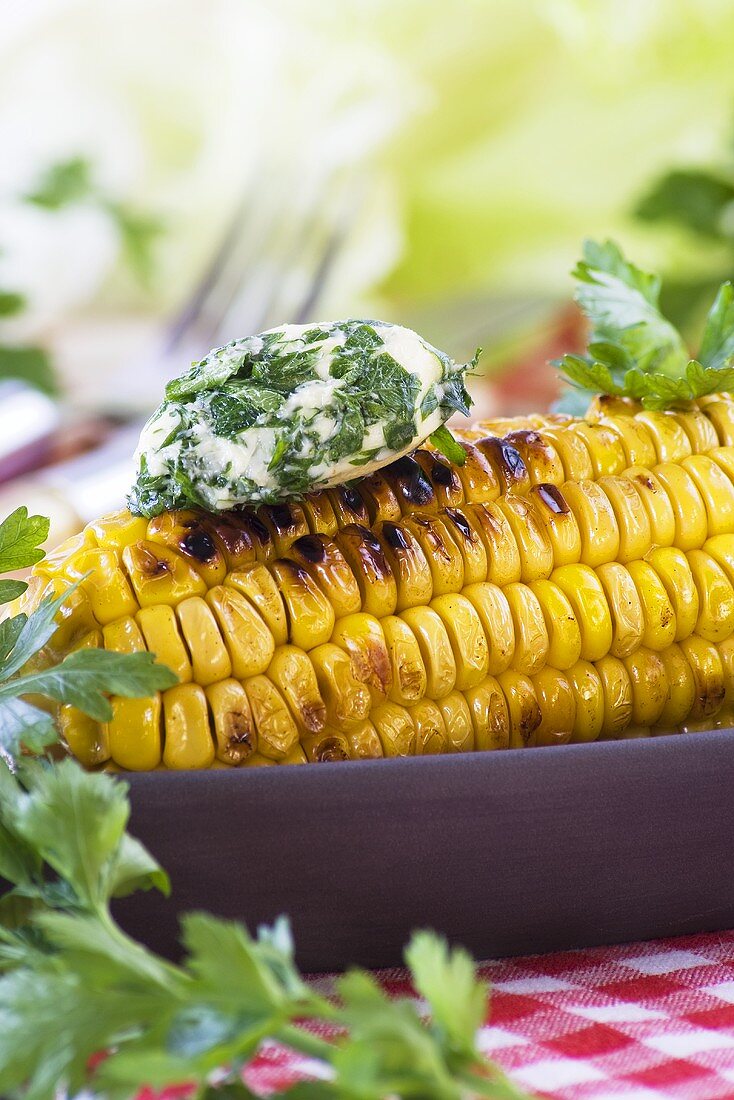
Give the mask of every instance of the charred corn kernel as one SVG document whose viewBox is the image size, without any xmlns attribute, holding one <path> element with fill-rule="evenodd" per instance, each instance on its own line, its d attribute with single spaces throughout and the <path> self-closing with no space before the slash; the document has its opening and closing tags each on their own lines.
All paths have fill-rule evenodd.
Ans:
<svg viewBox="0 0 734 1100">
<path fill-rule="evenodd" d="M 304 764 L 309 763 L 309 760 L 300 744 L 293 747 L 282 759 L 277 762 L 281 765 Z"/>
<path fill-rule="evenodd" d="M 645 510 L 650 526 L 650 537 L 653 545 L 666 547 L 674 545 L 676 532 L 675 515 L 669 499 L 662 486 L 651 471 L 640 467 L 632 467 L 626 471 L 625 477 L 632 482 Z"/>
<path fill-rule="evenodd" d="M 681 648 L 676 644 L 668 647 L 658 655 L 664 667 L 667 684 L 667 696 L 661 712 L 656 721 L 656 725 L 662 729 L 673 729 L 683 722 L 691 711 L 695 700 L 696 687 L 690 667 Z"/>
<path fill-rule="evenodd" d="M 681 465 L 688 472 L 695 483 L 703 499 L 707 514 L 709 536 L 734 532 L 734 485 L 724 469 L 707 455 L 697 454 L 684 459 Z"/>
<path fill-rule="evenodd" d="M 658 547 L 649 552 L 646 559 L 663 585 L 674 612 L 676 621 L 675 641 L 679 641 L 694 632 L 699 612 L 699 600 L 698 593 L 686 555 L 674 547 Z"/>
<path fill-rule="evenodd" d="M 722 642 L 717 645 L 717 649 L 722 665 L 722 669 L 724 674 L 725 694 L 724 704 L 729 712 L 734 704 L 734 636 Z"/>
<path fill-rule="evenodd" d="M 631 722 L 632 726 L 650 727 L 658 722 L 669 697 L 669 688 L 664 663 L 659 654 L 645 647 L 640 647 L 631 655 L 622 660 L 629 677 L 632 693 L 632 703 Z"/>
<path fill-rule="evenodd" d="M 325 491 L 332 506 L 337 523 L 337 530 L 352 524 L 368 526 L 370 521 L 368 509 L 358 490 L 346 485 L 342 485 Z"/>
<path fill-rule="evenodd" d="M 157 767 L 161 760 L 161 697 L 157 694 L 151 698 L 135 699 L 112 697 L 112 718 L 106 723 L 103 736 L 108 745 L 111 759 L 122 768 L 133 771 L 147 771 Z"/>
<path fill-rule="evenodd" d="M 497 507 L 505 515 L 519 550 L 521 569 L 520 580 L 527 584 L 550 575 L 553 568 L 553 551 L 550 539 L 544 527 L 539 521 L 530 503 L 526 499 L 510 495 L 497 502 Z"/>
<path fill-rule="evenodd" d="M 563 481 L 591 479 L 594 474 L 593 466 L 587 445 L 580 436 L 564 427 L 555 427 L 549 426 L 542 429 L 542 436 L 553 444 L 563 463 L 564 475 Z"/>
<path fill-rule="evenodd" d="M 176 609 L 181 631 L 191 657 L 194 682 L 203 686 L 228 677 L 232 674 L 232 663 L 215 618 L 210 608 L 205 601 L 199 597 L 192 597 L 181 602 Z"/>
<path fill-rule="evenodd" d="M 226 764 L 233 766 L 241 765 L 256 749 L 256 734 L 249 702 L 245 691 L 241 683 L 234 679 L 227 679 L 206 687 L 205 693 L 211 715 L 214 738 L 216 758 Z"/>
<path fill-rule="evenodd" d="M 508 484 L 512 482 L 518 471 L 512 471 L 513 462 L 508 463 L 501 454 L 498 458 L 491 442 L 488 448 L 483 445 L 488 441 L 484 440 L 476 445 L 472 443 L 461 443 L 466 455 L 464 464 L 456 468 L 466 501 L 487 502 L 496 499 L 502 491 L 506 491 Z"/>
<path fill-rule="evenodd" d="M 167 768 L 184 770 L 210 768 L 215 760 L 215 749 L 210 726 L 207 700 L 204 690 L 196 684 L 177 685 L 163 693 L 163 704 L 165 727 L 165 742 L 163 754 L 163 761 Z M 114 751 L 113 756 L 118 759 Z"/>
<path fill-rule="evenodd" d="M 282 759 L 298 741 L 298 730 L 292 715 L 283 697 L 269 678 L 264 675 L 258 675 L 243 682 L 256 731 L 258 752 L 275 760 Z"/>
<path fill-rule="evenodd" d="M 414 457 L 431 483 L 434 491 L 439 509 L 459 506 L 464 502 L 465 496 L 463 486 L 456 467 L 441 456 L 431 451 L 419 449 L 414 453 Z"/>
<path fill-rule="evenodd" d="M 87 550 L 98 549 L 96 540 L 92 532 L 88 527 L 84 530 L 61 543 L 58 547 L 51 551 L 34 567 L 33 576 L 37 578 L 49 579 L 62 578 L 68 581 L 80 579 L 85 571 L 81 567 L 80 559 Z"/>
<path fill-rule="evenodd" d="M 601 739 L 617 739 L 631 722 L 633 700 L 631 682 L 624 664 L 620 659 L 611 656 L 607 656 L 595 662 L 595 668 L 601 682 L 604 702 L 603 719 L 600 734 Z"/>
<path fill-rule="evenodd" d="M 542 716 L 532 682 L 529 677 L 509 669 L 498 677 L 498 682 L 507 702 L 510 729 L 509 748 L 521 748 L 534 746 L 536 742 L 536 732 L 542 721 Z"/>
<path fill-rule="evenodd" d="M 700 410 L 691 405 L 685 411 L 673 409 L 671 413 L 684 429 L 689 438 L 693 454 L 702 454 L 717 446 L 719 441 L 714 427 L 710 419 Z"/>
<path fill-rule="evenodd" d="M 697 635 L 693 635 L 680 642 L 680 648 L 688 663 L 692 673 L 695 690 L 695 699 L 685 723 L 713 717 L 722 707 L 726 694 L 726 685 L 723 666 L 716 647 L 709 641 Z"/>
<path fill-rule="evenodd" d="M 473 726 L 475 751 L 483 751 L 508 748 L 510 744 L 511 719 L 506 698 L 497 679 L 489 676 L 483 683 L 466 691 L 464 695 L 470 714 Z"/>
<path fill-rule="evenodd" d="M 228 517 L 224 514 L 213 515 L 202 513 L 199 517 L 199 525 L 213 540 L 223 555 L 226 565 L 227 571 L 235 570 L 247 567 L 255 561 L 256 557 L 255 545 L 251 529 L 240 514 Z"/>
<path fill-rule="evenodd" d="M 333 606 L 305 569 L 290 559 L 284 558 L 273 562 L 270 568 L 286 609 L 289 631 L 289 640 L 300 648 L 308 650 L 329 640 L 334 627 L 335 617 Z"/>
<path fill-rule="evenodd" d="M 667 494 L 674 512 L 675 522 L 675 545 L 680 549 L 685 551 L 702 546 L 708 534 L 708 520 L 704 503 L 694 481 L 682 466 L 670 463 L 657 465 L 652 471 Z"/>
<path fill-rule="evenodd" d="M 102 648 L 104 637 L 102 631 L 94 629 L 76 640 L 70 650 L 74 652 L 85 649 L 98 648 Z M 129 652 L 135 652 L 140 650 L 130 649 Z"/>
<path fill-rule="evenodd" d="M 631 466 L 651 466 L 656 460 L 656 452 L 651 436 L 644 423 L 640 422 L 636 417 L 628 416 L 612 416 L 601 417 L 599 424 L 608 428 L 619 435 L 626 460 L 623 468 Z"/>
<path fill-rule="evenodd" d="M 306 570 L 330 602 L 337 618 L 360 610 L 362 606 L 362 599 L 359 586 L 353 573 L 335 541 L 323 535 L 308 535 L 298 539 L 290 546 L 289 558 Z"/>
<path fill-rule="evenodd" d="M 263 523 L 270 533 L 272 545 L 272 553 L 274 557 L 281 557 L 288 556 L 293 542 L 300 537 L 309 535 L 311 532 L 306 514 L 300 503 L 292 502 L 282 502 L 277 504 L 260 507 L 257 511 L 258 518 Z"/>
<path fill-rule="evenodd" d="M 515 646 L 512 667 L 515 671 L 528 675 L 537 671 L 546 663 L 549 647 L 549 637 L 542 608 L 537 596 L 531 587 L 519 582 L 506 586 L 503 593 L 507 600 L 512 618 Z"/>
<path fill-rule="evenodd" d="M 360 483 L 360 493 L 369 513 L 371 526 L 386 521 L 397 522 L 401 518 L 402 512 L 398 498 L 384 477 L 377 471 Z"/>
<path fill-rule="evenodd" d="M 104 515 L 95 521 L 87 525 L 82 535 L 89 533 L 93 536 L 96 543 L 110 549 L 119 550 L 146 537 L 148 522 L 145 518 L 132 516 L 130 512 L 125 509 L 112 512 Z"/>
<path fill-rule="evenodd" d="M 273 576 L 264 564 L 253 563 L 240 570 L 231 572 L 226 579 L 226 585 L 235 589 L 247 598 L 258 612 L 270 631 L 276 646 L 284 644 L 288 639 L 288 623 L 284 604 Z"/>
<path fill-rule="evenodd" d="M 594 571 L 587 566 L 582 564 L 559 567 L 551 576 L 551 581 L 559 587 L 570 603 L 581 633 L 581 659 L 594 662 L 609 653 L 612 643 L 613 635 L 611 615 L 601 583 Z"/>
<path fill-rule="evenodd" d="M 628 570 L 616 561 L 599 566 L 596 572 L 603 589 L 610 612 L 613 632 L 610 652 L 612 656 L 620 658 L 626 657 L 642 644 L 645 628 L 645 622 L 642 604 L 633 580 Z"/>
<path fill-rule="evenodd" d="M 244 764 L 245 767 L 253 767 L 276 766 L 277 762 L 273 759 L 270 759 L 257 752 L 254 752 L 245 759 Z"/>
<path fill-rule="evenodd" d="M 342 733 L 332 730 L 325 730 L 316 734 L 312 734 L 302 737 L 301 748 L 305 753 L 308 762 L 323 763 L 341 762 L 350 759 L 350 747 L 347 737 Z M 299 747 L 295 746 L 289 752 L 288 756 Z M 286 763 L 287 757 L 280 760 L 279 763 Z"/>
<path fill-rule="evenodd" d="M 579 437 L 586 445 L 590 456 L 594 478 L 621 473 L 630 465 L 638 465 L 629 461 L 619 434 L 606 425 L 581 422 L 572 422 L 568 430 Z"/>
<path fill-rule="evenodd" d="M 728 401 L 714 401 L 706 404 L 703 410 L 704 414 L 713 426 L 719 443 L 722 447 L 734 445 L 734 404 Z"/>
<path fill-rule="evenodd" d="M 350 657 L 354 674 L 357 679 L 368 686 L 373 702 L 377 704 L 386 698 L 392 686 L 392 669 L 382 626 L 376 618 L 365 613 L 356 613 L 336 620 L 331 641 L 345 651 Z"/>
<path fill-rule="evenodd" d="M 464 445 L 467 452 L 467 464 L 474 458 L 474 452 L 478 451 L 490 471 L 486 486 L 482 486 L 479 479 L 473 478 L 474 484 L 470 484 L 468 476 L 463 472 L 464 467 L 460 467 L 459 472 L 463 482 L 467 500 L 487 502 L 496 499 L 500 494 L 513 493 L 526 493 L 531 487 L 530 476 L 520 453 L 516 447 L 505 438 L 489 436 L 476 441 L 476 446 Z M 494 493 L 487 491 L 492 481 L 499 487 Z"/>
<path fill-rule="evenodd" d="M 470 506 L 462 510 L 467 517 L 473 519 L 484 543 L 488 562 L 487 579 L 501 587 L 509 583 L 521 580 L 521 560 L 518 545 L 508 521 L 503 512 L 494 504 Z"/>
<path fill-rule="evenodd" d="M 397 588 L 394 576 L 389 566 L 382 546 L 378 538 L 369 530 L 359 525 L 351 524 L 337 533 L 336 542 L 359 587 L 362 609 L 367 613 L 380 617 L 394 612 L 397 605 Z"/>
<path fill-rule="evenodd" d="M 396 612 L 414 606 L 422 606 L 429 602 L 433 593 L 433 583 L 431 569 L 420 543 L 408 528 L 389 521 L 378 527 L 376 533 L 380 540 L 385 556 L 396 582 L 397 591 Z"/>
<path fill-rule="evenodd" d="M 529 586 L 540 606 L 547 636 L 547 663 L 555 669 L 565 670 L 573 666 L 580 659 L 581 645 L 581 633 L 569 600 L 558 586 L 549 580 L 540 580 Z"/>
<path fill-rule="evenodd" d="M 403 520 L 402 529 L 410 532 L 421 547 L 430 569 L 434 596 L 460 591 L 464 583 L 464 568 L 463 557 L 441 518 L 437 516 L 416 516 Z"/>
<path fill-rule="evenodd" d="M 231 663 L 231 671 L 235 678 L 242 679 L 266 671 L 273 656 L 275 645 L 272 634 L 261 617 L 252 605 L 242 594 L 232 587 L 220 585 L 209 590 L 205 600 L 212 610 Z M 179 606 L 179 619 L 182 611 L 183 605 Z M 194 644 L 189 640 L 190 647 Z"/>
<path fill-rule="evenodd" d="M 309 655 L 315 674 L 319 692 L 326 708 L 326 719 L 329 725 L 345 728 L 357 724 L 361 724 L 368 718 L 371 706 L 371 699 L 368 687 L 354 676 L 351 659 L 343 649 L 331 643 L 326 643 L 310 651 Z"/>
<path fill-rule="evenodd" d="M 122 551 L 122 561 L 141 608 L 166 603 L 174 606 L 184 599 L 205 594 L 207 585 L 197 570 L 178 553 L 169 547 L 146 540 L 126 546 Z"/>
<path fill-rule="evenodd" d="M 528 497 L 534 508 L 534 512 L 545 531 L 551 546 L 553 563 L 557 566 L 568 564 L 574 564 L 581 559 L 581 535 L 577 521 L 561 490 L 555 485 L 543 484 L 533 488 Z"/>
<path fill-rule="evenodd" d="M 253 555 L 249 558 L 249 562 L 255 559 L 262 562 L 267 562 L 273 559 L 274 555 L 273 537 L 269 528 L 264 524 L 255 511 L 242 515 L 239 521 L 246 538 L 252 549 Z"/>
<path fill-rule="evenodd" d="M 374 759 L 381 758 L 384 754 L 379 736 L 372 722 L 368 721 L 363 721 L 353 728 L 346 730 L 345 734 L 349 747 L 350 759 Z"/>
<path fill-rule="evenodd" d="M 320 693 L 314 668 L 308 655 L 296 646 L 288 645 L 277 648 L 268 669 L 268 676 L 278 689 L 290 708 L 300 730 L 309 733 L 316 733 L 326 725 L 326 708 Z"/>
<path fill-rule="evenodd" d="M 426 672 L 418 643 L 411 629 L 403 619 L 397 616 L 387 616 L 381 621 L 392 669 L 392 684 L 389 694 L 390 700 L 401 705 L 408 706 L 419 701 L 425 694 L 427 682 Z"/>
<path fill-rule="evenodd" d="M 448 751 L 448 737 L 441 709 L 436 703 L 425 698 L 420 702 L 407 708 L 416 730 L 416 755 L 435 755 Z"/>
<path fill-rule="evenodd" d="M 552 441 L 544 433 L 533 430 L 519 429 L 506 434 L 505 441 L 517 449 L 527 470 L 531 485 L 550 484 L 560 485 L 566 480 L 562 460 Z"/>
<path fill-rule="evenodd" d="M 107 761 L 110 756 L 109 738 L 106 725 L 99 723 L 73 706 L 66 704 L 59 708 L 57 718 L 60 735 L 70 750 L 85 767 L 95 767 Z"/>
<path fill-rule="evenodd" d="M 145 647 L 156 656 L 158 663 L 165 665 L 174 672 L 180 683 L 190 682 L 193 674 L 190 658 L 180 633 L 174 609 L 167 605 L 160 605 L 153 607 L 143 608 L 137 614 L 136 619 L 145 640 Z"/>
<path fill-rule="evenodd" d="M 18 601 L 17 611 L 28 614 L 43 600 L 56 598 L 66 592 L 64 600 L 55 617 L 56 629 L 50 644 L 50 649 L 59 653 L 65 653 L 73 646 L 80 636 L 96 628 L 98 624 L 92 613 L 90 602 L 86 594 L 79 589 L 69 590 L 68 583 L 58 576 L 46 582 L 41 576 L 31 576 L 28 588 Z M 12 613 L 16 613 L 16 608 L 11 606 Z"/>
<path fill-rule="evenodd" d="M 411 456 L 403 456 L 381 471 L 400 504 L 401 512 L 405 514 L 416 512 L 436 514 L 438 508 L 437 498 L 432 484 L 419 463 Z"/>
<path fill-rule="evenodd" d="M 699 598 L 699 615 L 696 627 L 696 633 L 712 643 L 722 641 L 734 631 L 734 589 L 725 572 L 711 555 L 702 550 L 693 550 L 688 553 L 687 557 Z"/>
<path fill-rule="evenodd" d="M 222 553 L 212 536 L 201 523 L 199 514 L 192 511 L 165 512 L 149 521 L 146 536 L 150 542 L 169 547 L 183 556 L 200 574 L 208 586 L 221 583 L 227 572 L 227 566 Z"/>
<path fill-rule="evenodd" d="M 604 691 L 602 681 L 594 665 L 585 661 L 579 661 L 567 671 L 567 679 L 574 696 L 575 710 L 574 728 L 571 740 L 575 743 L 590 742 L 598 739 L 602 731 L 604 720 Z"/>
<path fill-rule="evenodd" d="M 418 643 L 426 674 L 426 695 L 437 701 L 455 688 L 457 672 L 456 660 L 449 636 L 443 621 L 436 611 L 429 607 L 407 608 L 400 616 L 410 628 Z"/>
<path fill-rule="evenodd" d="M 121 653 L 133 653 L 145 651 L 146 647 L 143 636 L 136 621 L 131 617 L 127 616 L 113 623 L 109 623 L 103 628 L 102 637 L 105 649 Z"/>
<path fill-rule="evenodd" d="M 454 654 L 456 667 L 456 688 L 463 691 L 484 681 L 488 673 L 489 656 L 487 639 L 480 618 L 470 600 L 458 593 L 452 593 L 433 598 L 430 608 L 438 614 L 444 625 Z"/>
<path fill-rule="evenodd" d="M 635 560 L 646 553 L 652 543 L 652 534 L 650 520 L 632 481 L 628 477 L 617 476 L 600 479 L 598 484 L 608 498 L 614 512 L 619 532 L 619 548 L 615 560 L 624 563 Z"/>
<path fill-rule="evenodd" d="M 599 485 L 590 480 L 576 483 L 568 482 L 561 488 L 562 495 L 574 516 L 580 533 L 581 547 L 580 561 L 587 566 L 595 567 L 606 562 L 618 560 L 620 537 L 618 522 L 610 500 Z"/>
<path fill-rule="evenodd" d="M 380 739 L 384 756 L 390 757 L 414 755 L 416 746 L 416 732 L 415 725 L 407 709 L 391 702 L 385 702 L 373 710 L 371 718 Z"/>
<path fill-rule="evenodd" d="M 512 612 L 505 592 L 497 586 L 489 582 L 466 587 L 461 594 L 471 602 L 479 617 L 488 643 L 488 674 L 495 677 L 509 667 L 513 660 L 515 649 L 515 632 Z"/>
<path fill-rule="evenodd" d="M 627 568 L 636 588 L 642 609 L 644 624 L 642 642 L 644 646 L 652 650 L 660 651 L 675 641 L 678 633 L 677 621 L 674 609 L 665 587 L 653 567 L 646 561 L 630 562 Z"/>
<path fill-rule="evenodd" d="M 465 586 L 485 581 L 488 573 L 488 562 L 485 546 L 478 531 L 470 518 L 462 512 L 452 508 L 447 508 L 442 516 L 445 527 L 460 551 L 463 561 L 463 582 Z"/>
<path fill-rule="evenodd" d="M 135 614 L 138 604 L 120 565 L 116 551 L 100 549 L 89 549 L 82 552 L 77 559 L 80 575 L 89 574 L 81 580 L 81 589 L 88 598 L 93 615 L 100 624 L 104 624 L 124 616 Z"/>
<path fill-rule="evenodd" d="M 468 752 L 474 750 L 474 729 L 470 710 L 465 695 L 458 691 L 454 691 L 437 702 L 442 715 L 446 731 L 447 743 L 447 751 L 452 752 Z"/>
<path fill-rule="evenodd" d="M 652 464 L 658 463 L 679 462 L 692 452 L 691 444 L 688 435 L 679 421 L 668 412 L 661 412 L 643 410 L 635 414 L 637 421 L 646 427 L 654 445 L 656 456 Z"/>
<path fill-rule="evenodd" d="M 326 493 L 316 493 L 304 494 L 301 504 L 312 534 L 323 534 L 330 537 L 334 536 L 338 529 L 338 522 L 331 503 Z"/>
<path fill-rule="evenodd" d="M 567 743 L 571 739 L 575 727 L 576 707 L 574 694 L 570 682 L 562 672 L 550 667 L 546 667 L 532 677 L 533 690 L 540 710 L 541 720 L 535 734 L 536 744 L 540 746 L 548 746 Z"/>
</svg>

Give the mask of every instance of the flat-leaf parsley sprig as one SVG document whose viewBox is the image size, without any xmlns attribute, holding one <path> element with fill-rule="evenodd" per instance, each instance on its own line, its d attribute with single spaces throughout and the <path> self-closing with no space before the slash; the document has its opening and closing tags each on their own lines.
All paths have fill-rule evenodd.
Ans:
<svg viewBox="0 0 734 1100">
<path fill-rule="evenodd" d="M 573 274 L 578 281 L 575 299 L 590 322 L 591 330 L 585 355 L 568 354 L 554 363 L 573 387 L 591 396 L 596 392 L 638 399 L 645 408 L 661 409 L 709 394 L 734 389 L 734 287 L 728 282 L 723 283 L 709 312 L 697 358 L 691 357 L 679 332 L 659 309 L 660 279 L 643 271 L 627 260 L 615 242 L 586 241 L 582 257 Z"/>
<path fill-rule="evenodd" d="M 44 599 L 30 616 L 21 611 L 0 621 L 0 753 L 7 759 L 16 758 L 23 747 L 37 753 L 58 739 L 52 715 L 24 697 L 43 695 L 61 704 L 72 704 L 99 722 L 112 717 L 109 693 L 130 697 L 143 697 L 173 685 L 177 678 L 167 667 L 155 663 L 155 656 L 149 653 L 119 654 L 99 649 L 84 649 L 68 655 L 60 664 L 48 669 L 39 668 L 23 675 L 24 667 L 42 651 L 56 629 L 55 616 L 76 586 L 78 581 L 56 596 Z M 0 524 L 0 574 L 33 566 L 45 556 L 41 546 L 48 534 L 49 520 L 39 516 L 29 516 L 26 507 L 19 507 Z M 0 604 L 6 604 L 24 593 L 27 587 L 26 581 L 14 579 L 0 580 Z"/>
</svg>

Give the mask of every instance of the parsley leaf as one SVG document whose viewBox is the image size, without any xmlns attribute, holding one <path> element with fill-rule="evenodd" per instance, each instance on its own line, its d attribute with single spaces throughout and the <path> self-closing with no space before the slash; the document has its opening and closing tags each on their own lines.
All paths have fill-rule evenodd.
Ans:
<svg viewBox="0 0 734 1100">
<path fill-rule="evenodd" d="M 448 460 L 459 466 L 464 465 L 466 461 L 466 453 L 460 444 L 445 425 L 443 425 L 430 435 L 430 441 L 437 451 L 444 455 Z"/>
<path fill-rule="evenodd" d="M 705 169 L 676 169 L 663 176 L 639 202 L 634 212 L 642 221 L 653 222 L 663 221 L 674 223 L 714 239 L 719 239 L 724 236 L 722 222 L 734 199 L 734 182 Z"/>
<path fill-rule="evenodd" d="M 92 195 L 94 190 L 92 176 L 91 164 L 87 158 L 77 156 L 52 165 L 44 171 L 34 190 L 26 195 L 27 202 L 49 210 L 57 210 L 88 198 Z"/>
<path fill-rule="evenodd" d="M 622 370 L 634 367 L 642 371 L 658 371 L 675 375 L 689 360 L 682 338 L 675 328 L 659 311 L 660 279 L 644 272 L 626 260 L 618 246 L 611 241 L 601 244 L 587 240 L 584 246 L 583 257 L 573 273 L 579 282 L 575 297 L 592 326 L 590 345 L 597 345 L 599 360 Z"/>
<path fill-rule="evenodd" d="M 175 674 L 166 667 L 155 663 L 155 656 L 147 652 L 124 654 L 93 648 L 73 651 L 60 663 L 46 670 L 30 674 L 0 686 L 0 704 L 5 697 L 29 694 L 42 694 L 62 703 L 70 703 L 98 721 L 109 721 L 112 716 L 112 709 L 106 694 L 112 694 L 130 698 L 143 697 L 173 686 L 177 681 Z"/>
<path fill-rule="evenodd" d="M 730 366 L 734 357 L 734 287 L 731 282 L 725 282 L 720 288 L 706 321 L 698 359 L 704 367 L 717 370 Z M 719 390 L 726 390 L 728 385 L 720 385 Z"/>
<path fill-rule="evenodd" d="M 0 524 L 0 573 L 8 572 L 28 567 L 40 561 L 45 556 L 40 546 L 48 536 L 49 528 L 49 519 L 39 516 L 29 516 L 26 506 L 20 506 Z"/>
<path fill-rule="evenodd" d="M 555 363 L 573 386 L 582 391 L 595 391 L 638 399 L 645 408 L 662 409 L 715 392 L 734 388 L 734 311 L 730 284 L 722 285 L 708 318 L 699 359 L 691 358 L 679 333 L 659 310 L 660 280 L 627 261 L 618 247 L 610 241 L 602 245 L 586 241 L 583 258 L 574 273 L 579 281 L 576 299 L 591 323 L 590 341 L 586 355 L 568 354 Z"/>
</svg>

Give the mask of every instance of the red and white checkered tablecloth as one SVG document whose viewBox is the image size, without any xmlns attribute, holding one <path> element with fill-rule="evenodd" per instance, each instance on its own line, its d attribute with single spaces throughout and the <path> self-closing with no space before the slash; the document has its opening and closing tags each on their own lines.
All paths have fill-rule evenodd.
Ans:
<svg viewBox="0 0 734 1100">
<path fill-rule="evenodd" d="M 516 1083 L 534 1095 L 573 1100 L 600 1100 L 620 1096 L 633 1100 L 721 1100 L 734 1097 L 734 933 L 729 932 L 489 962 L 479 968 L 492 987 L 490 1018 L 480 1034 L 480 1046 Z M 268 1044 L 246 1073 L 248 1085 L 262 1095 L 283 1089 L 309 1073 L 309 1060 Z M 413 995 L 404 971 L 388 970 L 377 975 L 385 988 L 396 997 Z M 321 992 L 329 994 L 333 978 L 325 976 L 312 979 Z M 184 1092 L 168 1091 L 166 1100 L 184 1096 Z M 143 1094 L 139 1100 L 151 1100 L 152 1094 Z"/>
</svg>

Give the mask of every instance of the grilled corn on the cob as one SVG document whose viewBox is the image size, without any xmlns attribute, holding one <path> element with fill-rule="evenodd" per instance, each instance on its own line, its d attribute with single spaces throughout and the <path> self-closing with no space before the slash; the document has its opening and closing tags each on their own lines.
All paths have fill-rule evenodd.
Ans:
<svg viewBox="0 0 734 1100">
<path fill-rule="evenodd" d="M 734 398 L 721 395 L 666 413 L 644 412 L 625 399 L 598 399 L 585 420 L 541 416 L 521 422 L 481 423 L 465 433 L 466 464 L 456 467 L 431 450 L 417 450 L 351 487 L 335 487 L 286 503 L 218 515 L 182 510 L 146 520 L 121 512 L 92 524 L 37 566 L 21 606 L 26 610 L 70 581 L 82 579 L 60 613 L 57 631 L 45 655 L 51 663 L 80 645 L 97 643 L 122 651 L 148 648 L 179 675 L 179 685 L 150 700 L 113 699 L 113 719 L 102 727 L 68 706 L 60 709 L 60 726 L 70 750 L 89 767 L 109 763 L 129 769 L 256 765 L 544 745 L 701 728 L 730 722 L 734 705 Z"/>
</svg>

